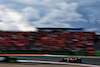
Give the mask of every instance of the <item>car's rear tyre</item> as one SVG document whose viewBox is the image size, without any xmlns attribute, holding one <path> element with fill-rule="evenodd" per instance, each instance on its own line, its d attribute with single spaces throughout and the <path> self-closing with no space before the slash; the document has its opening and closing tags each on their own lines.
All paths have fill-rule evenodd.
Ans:
<svg viewBox="0 0 100 67">
<path fill-rule="evenodd" d="M 64 59 L 60 60 L 60 62 L 68 62 L 68 60 L 67 59 Z"/>
</svg>

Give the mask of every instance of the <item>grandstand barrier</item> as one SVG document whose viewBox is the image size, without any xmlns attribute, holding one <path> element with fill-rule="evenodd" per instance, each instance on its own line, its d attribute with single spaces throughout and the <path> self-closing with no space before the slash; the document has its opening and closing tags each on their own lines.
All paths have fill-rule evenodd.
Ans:
<svg viewBox="0 0 100 67">
<path fill-rule="evenodd" d="M 0 54 L 50 54 L 57 55 L 55 54 L 62 55 L 71 55 L 75 54 L 71 51 L 1 51 Z"/>
<path fill-rule="evenodd" d="M 88 54 L 88 52 L 80 51 L 74 51 L 74 54 L 72 55 L 76 55 L 87 56 Z"/>
<path fill-rule="evenodd" d="M 92 51 L 89 51 L 88 54 L 90 56 L 94 56 L 96 54 Z"/>
<path fill-rule="evenodd" d="M 94 54 L 95 52 L 95 56 L 100 56 L 100 51 L 95 51 Z"/>
<path fill-rule="evenodd" d="M 18 59 L 16 58 L 10 58 L 9 57 L 8 62 L 13 63 L 17 62 Z"/>
<path fill-rule="evenodd" d="M 58 55 L 77 55 L 82 56 L 93 55 L 91 53 L 89 54 L 88 52 L 82 51 L 1 51 L 0 54 L 45 54 Z M 94 53 L 97 55 L 99 55 L 100 53 L 96 52 Z"/>
<path fill-rule="evenodd" d="M 83 56 L 100 56 L 100 51 L 0 51 L 0 54 L 45 54 L 58 55 L 70 55 Z"/>
</svg>

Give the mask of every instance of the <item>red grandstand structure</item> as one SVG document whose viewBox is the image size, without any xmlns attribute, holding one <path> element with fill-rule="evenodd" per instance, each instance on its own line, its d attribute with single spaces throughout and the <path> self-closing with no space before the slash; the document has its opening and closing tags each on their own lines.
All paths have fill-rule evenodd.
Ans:
<svg viewBox="0 0 100 67">
<path fill-rule="evenodd" d="M 70 51 L 68 50 L 73 51 L 93 51 L 94 49 L 94 42 L 95 32 L 85 32 L 84 33 L 83 28 L 37 28 L 40 30 L 37 32 L 31 32 L 33 31 L 28 32 L 14 31 L 0 31 L 0 51 L 5 51 L 12 50 L 16 51 L 17 50 L 30 50 L 33 51 L 31 50 L 35 51 L 33 50 L 38 51 Z"/>
</svg>

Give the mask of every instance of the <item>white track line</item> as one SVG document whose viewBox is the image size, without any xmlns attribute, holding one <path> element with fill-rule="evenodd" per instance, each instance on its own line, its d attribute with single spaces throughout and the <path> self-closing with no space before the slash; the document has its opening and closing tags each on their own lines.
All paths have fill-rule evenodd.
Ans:
<svg viewBox="0 0 100 67">
<path fill-rule="evenodd" d="M 87 58 L 100 58 L 100 57 L 94 56 L 72 56 L 60 55 L 54 55 L 44 54 L 44 56 L 56 57 L 76 57 Z"/>
<path fill-rule="evenodd" d="M 73 63 L 68 63 L 62 62 L 58 62 L 46 61 L 42 61 L 30 60 L 17 60 L 17 62 L 28 62 L 41 63 L 45 63 L 56 64 L 60 64 L 71 65 L 82 66 L 95 67 L 100 67 L 100 66 L 94 65 L 85 64 Z"/>
</svg>

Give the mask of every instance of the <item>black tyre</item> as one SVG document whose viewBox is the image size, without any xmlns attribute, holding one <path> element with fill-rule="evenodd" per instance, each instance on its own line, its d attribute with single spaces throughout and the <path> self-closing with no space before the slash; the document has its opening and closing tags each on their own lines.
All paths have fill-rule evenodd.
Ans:
<svg viewBox="0 0 100 67">
<path fill-rule="evenodd" d="M 80 59 L 76 62 L 81 63 L 82 63 L 82 60 Z"/>
<path fill-rule="evenodd" d="M 68 60 L 67 59 L 64 59 L 60 60 L 60 62 L 68 62 Z"/>
</svg>

